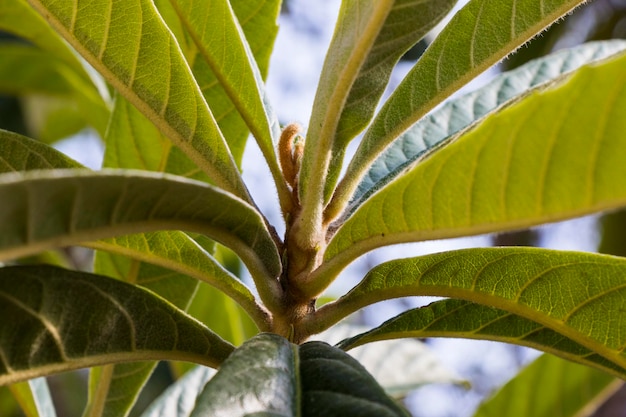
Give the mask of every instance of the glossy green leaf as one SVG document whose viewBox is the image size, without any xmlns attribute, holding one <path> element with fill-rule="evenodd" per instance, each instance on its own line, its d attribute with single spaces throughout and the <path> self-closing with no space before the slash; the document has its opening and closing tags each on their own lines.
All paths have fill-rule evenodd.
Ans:
<svg viewBox="0 0 626 417">
<path fill-rule="evenodd" d="M 187 373 L 180 379 L 172 385 L 153 403 L 141 414 L 141 417 L 189 417 L 194 407 L 197 397 L 204 387 L 206 383 L 216 373 L 215 369 L 198 366 Z"/>
<path fill-rule="evenodd" d="M 228 0 L 207 2 L 188 0 L 171 0 L 183 24 L 198 49 L 201 59 L 208 64 L 217 81 L 223 88 L 228 98 L 242 117 L 255 138 L 276 179 L 281 179 L 282 175 L 278 166 L 274 146 L 279 134 L 279 128 L 276 116 L 268 103 L 261 76 L 242 29 L 239 25 Z"/>
<path fill-rule="evenodd" d="M 410 166 L 427 157 L 428 153 L 434 151 L 448 141 L 455 138 L 455 134 L 482 120 L 490 114 L 511 104 L 513 100 L 520 99 L 531 91 L 544 87 L 549 83 L 557 81 L 565 74 L 571 73 L 582 66 L 601 61 L 626 50 L 626 42 L 615 40 L 609 41 L 588 43 L 570 49 L 562 50 L 535 60 L 515 69 L 497 76 L 485 86 L 461 97 L 447 102 L 441 107 L 419 121 L 392 143 L 374 163 L 360 183 L 348 211 L 352 211 L 368 197 L 388 183 Z"/>
<path fill-rule="evenodd" d="M 501 416 L 518 417 L 526 416 L 541 417 L 551 417 L 555 416 L 570 417 L 575 417 L 592 415 L 613 393 L 623 385 L 623 381 L 618 380 L 603 372 L 582 365 L 571 363 L 550 355 L 542 355 L 523 370 L 492 397 L 479 406 L 473 417 L 497 417 Z"/>
<path fill-rule="evenodd" d="M 33 0 L 29 3 L 89 62 L 124 96 L 132 103 L 193 160 L 219 186 L 246 200 L 250 198 L 214 119 L 206 104 L 176 41 L 160 17 L 153 3 L 148 0 L 138 0 L 119 2 L 111 0 L 94 4 L 88 8 L 77 8 L 72 1 Z"/>
<path fill-rule="evenodd" d="M 418 241 L 517 229 L 623 206 L 626 202 L 626 184 L 614 180 L 624 174 L 626 155 L 625 119 L 620 116 L 626 109 L 626 94 L 621 94 L 626 85 L 626 55 L 614 59 L 582 68 L 555 87 L 535 92 L 486 119 L 473 129 L 459 134 L 459 138 L 412 167 L 365 202 L 340 229 L 330 243 L 325 256 L 331 269 L 338 269 L 365 252 L 379 246 L 409 241 Z"/>
<path fill-rule="evenodd" d="M 334 304 L 327 304 L 318 310 L 314 323 L 329 325 L 367 305 L 390 298 L 409 296 L 439 296 L 457 298 L 496 308 L 544 326 L 574 343 L 560 341 L 563 351 L 572 350 L 575 354 L 579 344 L 589 350 L 582 357 L 593 356 L 593 362 L 613 364 L 623 370 L 626 366 L 626 356 L 623 351 L 626 341 L 626 320 L 621 312 L 626 291 L 626 259 L 602 255 L 531 248 L 482 248 L 447 252 L 414 258 L 390 261 L 372 269 L 358 285 Z M 500 326 L 501 335 L 519 337 L 518 333 Z"/>
<path fill-rule="evenodd" d="M 40 142 L 18 134 L 0 129 L 0 173 L 46 169 L 65 168 L 84 168 L 80 164 L 58 151 Z"/>
<path fill-rule="evenodd" d="M 303 417 L 325 416 L 330 417 L 341 417 L 351 415 L 365 417 L 377 417 L 406 416 L 410 415 L 388 396 L 372 376 L 353 358 L 340 350 L 322 342 L 308 342 L 299 347 L 299 372 L 301 384 L 301 404 Z"/>
<path fill-rule="evenodd" d="M 190 361 L 214 367 L 220 364 L 232 351 L 232 347 L 202 325 L 151 292 L 105 277 L 46 266 L 22 266 L 0 268 L 0 292 L 2 316 L 10 319 L 0 323 L 0 385 L 62 371 L 111 363 L 144 360 L 179 360 Z M 82 317 L 79 322 L 74 317 Z"/>
<path fill-rule="evenodd" d="M 533 321 L 501 309 L 457 299 L 445 299 L 421 308 L 409 310 L 387 321 L 381 325 L 367 332 L 346 339 L 337 344 L 343 349 L 351 349 L 369 345 L 369 343 L 401 338 L 413 338 L 444 337 L 489 340 L 520 345 L 548 352 L 576 362 L 595 367 L 618 376 L 626 376 L 626 369 L 594 353 L 589 349 L 549 328 Z"/>
<path fill-rule="evenodd" d="M 123 236 L 91 243 L 92 247 L 119 254 L 138 260 L 150 263 L 208 283 L 230 297 L 242 306 L 261 328 L 267 329 L 268 321 L 268 314 L 257 302 L 250 290 L 236 277 L 227 271 L 210 255 L 184 233 L 172 231 Z M 116 268 L 128 270 L 129 266 L 120 265 Z M 151 282 L 152 290 L 158 292 L 154 282 Z M 175 288 L 177 284 L 176 278 L 171 284 Z M 160 280 L 157 285 L 167 284 Z M 139 280 L 136 282 L 141 285 L 146 285 Z M 187 306 L 179 305 L 180 309 Z"/>
<path fill-rule="evenodd" d="M 476 76 L 496 63 L 546 27 L 584 1 L 580 0 L 517 0 L 507 1 L 471 0 L 454 17 L 434 41 L 384 105 L 368 130 L 346 172 L 345 188 L 353 189 L 370 165 L 389 144 L 441 102 Z M 344 197 L 348 199 L 353 192 L 348 192 Z"/>
<path fill-rule="evenodd" d="M 55 170 L 22 174 L 4 174 L 0 180 L 0 200 L 4 202 L 0 209 L 0 259 L 9 259 L 38 252 L 44 249 L 132 233 L 181 229 L 203 233 L 233 248 L 247 265 L 255 278 L 260 291 L 273 291 L 276 284 L 273 279 L 279 274 L 281 266 L 276 247 L 261 217 L 255 209 L 233 196 L 206 184 L 160 174 L 120 171 L 104 171 L 99 173 L 71 170 Z"/>
<path fill-rule="evenodd" d="M 388 13 L 370 50 L 358 71 L 357 75 L 349 89 L 335 129 L 332 146 L 333 150 L 326 188 L 328 194 L 334 186 L 342 165 L 345 148 L 350 140 L 366 127 L 373 115 L 379 100 L 385 89 L 392 71 L 402 55 L 414 45 L 448 13 L 457 0 L 425 0 L 420 1 L 406 0 L 396 0 Z M 329 49 L 328 67 L 326 76 L 330 77 L 338 72 L 338 66 L 329 67 L 334 63 L 331 57 L 336 54 L 352 53 L 350 43 L 345 43 L 347 37 L 351 35 L 351 27 L 354 23 L 354 17 L 361 14 L 362 2 L 346 2 L 346 6 L 342 11 L 342 19 Z M 314 108 L 313 114 L 323 114 L 323 110 L 329 104 L 319 101 L 320 108 Z M 314 122 L 310 129 L 316 130 Z"/>
<path fill-rule="evenodd" d="M 203 391 L 198 397 L 191 417 L 211 416 L 218 417 L 232 417 L 253 415 L 276 416 L 298 416 L 299 401 L 297 380 L 298 374 L 298 360 L 297 347 L 280 336 L 264 333 L 250 340 L 234 351 L 230 357 L 222 364 L 218 372 L 206 385 Z"/>
</svg>

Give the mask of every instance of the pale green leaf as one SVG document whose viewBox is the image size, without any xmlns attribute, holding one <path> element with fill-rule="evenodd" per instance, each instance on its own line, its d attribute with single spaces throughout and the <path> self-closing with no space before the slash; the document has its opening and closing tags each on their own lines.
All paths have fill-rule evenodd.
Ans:
<svg viewBox="0 0 626 417">
<path fill-rule="evenodd" d="M 487 118 L 475 128 L 459 133 L 459 138 L 410 168 L 360 206 L 339 230 L 330 243 L 325 255 L 328 269 L 338 270 L 358 256 L 376 247 L 396 243 L 444 238 L 523 228 L 623 206 L 626 202 L 626 183 L 614 180 L 626 174 L 626 135 L 626 119 L 620 116 L 626 111 L 626 94 L 622 94 L 626 86 L 626 55 L 582 68 L 556 86 L 535 92 Z"/>
<path fill-rule="evenodd" d="M 281 8 L 282 0 L 263 0 L 252 2 L 245 0 L 230 0 L 231 6 L 245 35 L 248 44 L 254 56 L 263 80 L 267 77 L 271 55 L 273 50 L 274 42 L 278 32 L 278 25 L 277 23 Z"/>
<path fill-rule="evenodd" d="M 173 384 L 141 414 L 141 417 L 189 417 L 194 407 L 197 397 L 204 387 L 207 381 L 217 372 L 211 368 L 197 366 L 183 377 Z"/>
<path fill-rule="evenodd" d="M 18 134 L 0 129 L 0 173 L 35 170 L 61 168 L 84 168 L 80 164 L 58 151 L 42 143 Z"/>
<path fill-rule="evenodd" d="M 0 268 L 0 296 L 3 300 L 0 306 L 2 316 L 11 319 L 0 322 L 0 384 L 7 384 L 26 379 L 58 372 L 104 364 L 142 360 L 179 360 L 190 361 L 214 367 L 219 365 L 232 351 L 232 347 L 202 325 L 151 292 L 110 278 L 45 266 L 21 266 Z M 82 317 L 79 322 L 74 317 Z"/>
<path fill-rule="evenodd" d="M 395 0 L 368 54 L 351 86 L 338 120 L 332 146 L 333 152 L 326 187 L 326 194 L 331 192 L 341 168 L 345 148 L 350 140 L 367 126 L 385 89 L 392 71 L 402 55 L 414 45 L 448 13 L 457 0 Z M 338 53 L 343 48 L 349 48 L 350 44 L 342 44 L 345 37 L 344 30 L 338 28 L 336 32 L 337 36 L 331 44 L 329 54 Z M 348 28 L 352 23 L 354 13 L 360 13 L 361 3 L 350 3 L 352 11 L 345 11 L 346 18 L 340 22 Z M 332 68 L 330 72 L 336 72 L 338 68 Z"/>
<path fill-rule="evenodd" d="M 0 200 L 4 202 L 0 209 L 0 258 L 9 259 L 38 252 L 47 248 L 62 246 L 132 233 L 181 229 L 205 234 L 233 249 L 249 268 L 261 293 L 276 290 L 274 278 L 279 274 L 281 266 L 276 247 L 262 218 L 255 209 L 230 194 L 203 183 L 166 175 L 112 170 L 96 173 L 73 170 L 54 170 L 4 175 L 0 178 Z"/>
<path fill-rule="evenodd" d="M 584 417 L 593 415 L 598 408 L 618 389 L 622 386 L 623 382 L 603 372 L 582 365 L 571 363 L 550 355 L 542 355 L 524 369 L 493 396 L 480 405 L 473 417 L 524 417 L 528 416 L 539 417 Z"/>
<path fill-rule="evenodd" d="M 248 341 L 234 351 L 231 355 L 220 367 L 219 371 L 205 386 L 202 392 L 198 397 L 191 417 L 211 416 L 216 417 L 232 417 L 256 415 L 289 417 L 299 415 L 298 376 L 298 348 L 280 336 L 264 333 Z"/>
<path fill-rule="evenodd" d="M 274 143 L 280 133 L 276 116 L 268 104 L 261 76 L 242 29 L 239 25 L 228 0 L 221 0 L 209 2 L 198 2 L 190 0 L 171 0 L 184 26 L 194 41 L 202 60 L 207 63 L 216 79 L 251 131 L 268 163 L 276 180 L 283 179 L 277 162 Z M 213 107 L 214 114 L 219 115 Z"/>
<path fill-rule="evenodd" d="M 384 105 L 366 133 L 347 170 L 344 187 L 352 191 L 370 165 L 389 144 L 442 101 L 485 70 L 493 65 L 555 21 L 585 0 L 515 0 L 509 1 L 471 0 L 454 17 L 434 41 Z M 344 191 L 343 197 L 348 198 L 353 193 Z"/>
<path fill-rule="evenodd" d="M 106 147 L 103 160 L 103 168 L 115 168 L 138 169 L 159 172 L 165 172 L 202 181 L 210 180 L 202 170 L 196 165 L 176 146 L 163 135 L 155 125 L 151 122 L 123 97 L 116 95 L 114 104 L 105 139 Z"/>
<path fill-rule="evenodd" d="M 478 122 L 498 110 L 538 88 L 543 88 L 548 83 L 556 81 L 565 74 L 570 73 L 585 65 L 606 59 L 626 49 L 626 42 L 615 40 L 609 41 L 588 43 L 569 49 L 559 51 L 545 57 L 539 58 L 511 71 L 499 75 L 486 85 L 475 91 L 448 102 L 418 122 L 394 141 L 374 163 L 358 186 L 349 211 L 352 211 L 370 195 L 398 176 L 406 168 L 422 159 L 449 140 L 454 138 L 456 133 Z"/>
<path fill-rule="evenodd" d="M 162 20 L 153 3 L 148 0 L 137 0 L 118 2 L 112 0 L 96 3 L 91 3 L 91 7 L 80 8 L 71 0 L 33 0 L 29 3 L 89 62 L 124 96 L 132 103 L 193 160 L 219 186 L 246 200 L 250 198 L 218 127 L 196 83 L 175 39 Z"/>
<path fill-rule="evenodd" d="M 92 368 L 90 372 L 88 402 L 82 417 L 123 417 L 128 415 L 136 401 L 143 387 L 152 373 L 157 363 L 153 361 L 147 362 L 139 362 L 119 363 Z"/>
<path fill-rule="evenodd" d="M 544 326 L 574 343 L 573 345 L 561 341 L 564 351 L 567 347 L 575 353 L 578 344 L 591 351 L 583 354 L 583 358 L 603 365 L 607 362 L 622 369 L 626 367 L 626 356 L 623 351 L 626 344 L 626 318 L 622 313 L 623 301 L 626 296 L 626 259 L 603 255 L 529 248 L 484 248 L 448 252 L 387 262 L 372 269 L 358 285 L 335 303 L 328 304 L 319 309 L 311 323 L 303 323 L 304 329 L 309 324 L 327 326 L 367 305 L 390 298 L 409 296 L 439 296 L 457 298 L 496 308 Z M 500 327 L 501 335 L 519 337 L 514 328 Z"/>
<path fill-rule="evenodd" d="M 360 72 L 395 2 L 393 1 L 364 2 L 356 0 L 344 0 L 341 5 L 333 39 L 325 60 L 317 90 L 306 137 L 306 144 L 298 179 L 299 184 L 298 191 L 303 211 L 301 215 L 304 227 L 302 234 L 315 236 L 314 227 L 321 223 L 322 210 L 325 202 L 325 184 L 331 161 L 331 151 L 340 117 L 352 87 Z"/>
<path fill-rule="evenodd" d="M 409 310 L 387 321 L 381 325 L 367 332 L 346 339 L 337 344 L 343 349 L 351 349 L 375 342 L 401 338 L 417 338 L 440 337 L 462 338 L 497 341 L 525 346 L 551 353 L 573 361 L 598 368 L 618 376 L 626 376 L 626 369 L 594 353 L 589 349 L 546 327 L 533 321 L 497 308 L 456 299 L 445 299 L 421 308 Z"/>
<path fill-rule="evenodd" d="M 208 283 L 233 299 L 247 312 L 261 328 L 267 329 L 268 321 L 268 314 L 257 302 L 250 290 L 238 279 L 226 270 L 208 253 L 185 234 L 181 232 L 167 232 L 162 232 L 123 236 L 91 243 L 90 246 L 110 252 L 127 256 L 134 259 L 153 264 Z M 120 259 L 117 267 L 123 275 L 128 273 L 130 265 L 123 265 Z M 161 280 L 156 283 L 151 281 L 153 291 L 159 292 L 155 285 L 167 285 Z M 146 285 L 139 276 L 137 283 L 141 285 Z M 175 279 L 170 285 L 175 289 L 177 280 Z M 179 305 L 180 309 L 188 306 Z"/>
<path fill-rule="evenodd" d="M 422 385 L 437 383 L 466 383 L 450 369 L 446 367 L 431 348 L 421 341 L 414 339 L 403 339 L 401 340 L 387 340 L 377 343 L 363 345 L 349 351 L 349 354 L 357 360 L 375 379 L 385 390 L 388 394 L 394 397 L 402 397 L 412 390 Z M 366 326 L 346 324 L 338 324 L 313 338 L 329 343 L 334 343 L 368 330 Z"/>
</svg>

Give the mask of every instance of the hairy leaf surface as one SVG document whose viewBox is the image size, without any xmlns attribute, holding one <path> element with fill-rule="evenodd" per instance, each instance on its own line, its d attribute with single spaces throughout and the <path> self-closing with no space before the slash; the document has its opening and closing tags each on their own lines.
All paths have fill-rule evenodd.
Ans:
<svg viewBox="0 0 626 417">
<path fill-rule="evenodd" d="M 621 312 L 626 291 L 626 259 L 602 255 L 531 248 L 482 248 L 447 252 L 414 258 L 390 261 L 372 269 L 358 285 L 334 304 L 327 304 L 318 310 L 318 322 L 326 321 L 323 316 L 337 320 L 367 305 L 390 298 L 409 296 L 439 296 L 457 298 L 497 308 L 541 325 L 588 349 L 594 358 L 594 362 L 613 364 L 626 369 L 626 356 L 623 352 L 626 341 L 626 319 Z M 505 327 L 503 335 L 510 335 Z"/>
<path fill-rule="evenodd" d="M 268 104 L 260 72 L 256 65 L 255 59 L 247 43 L 243 30 L 238 23 L 228 0 L 207 2 L 188 0 L 170 0 L 198 50 L 200 56 L 195 59 L 201 59 L 208 65 L 229 99 L 243 118 L 258 143 L 270 166 L 276 170 L 275 178 L 281 178 L 274 149 L 274 141 L 279 136 L 279 128 L 276 116 Z"/>
<path fill-rule="evenodd" d="M 156 125 L 220 186 L 246 200 L 250 198 L 217 125 L 193 77 L 176 41 L 160 17 L 153 3 L 148 0 L 116 1 L 110 0 L 96 4 L 89 8 L 79 8 L 71 1 L 33 0 L 29 3 L 89 62 L 123 95 Z"/>
<path fill-rule="evenodd" d="M 514 100 L 519 100 L 530 92 L 539 88 L 544 88 L 547 83 L 558 81 L 565 74 L 571 73 L 584 65 L 601 61 L 626 50 L 626 42 L 618 40 L 609 41 L 588 43 L 569 49 L 559 51 L 545 57 L 537 59 L 511 71 L 498 75 L 484 87 L 448 102 L 419 121 L 392 143 L 374 163 L 359 185 L 349 211 L 352 211 L 374 192 L 393 180 L 411 165 L 423 159 L 448 141 L 454 139 L 456 134 L 510 104 Z"/>
<path fill-rule="evenodd" d="M 626 155 L 625 119 L 620 116 L 626 109 L 625 55 L 614 59 L 581 69 L 555 87 L 535 92 L 490 117 L 474 128 L 459 134 L 459 138 L 410 168 L 363 204 L 340 229 L 330 243 L 325 256 L 336 269 L 374 247 L 395 243 L 461 236 L 522 228 L 623 206 L 626 202 L 626 184 L 614 180 L 624 174 Z"/>
<path fill-rule="evenodd" d="M 102 364 L 137 360 L 162 359 L 191 361 L 215 367 L 231 353 L 232 347 L 202 325 L 154 294 L 110 278 L 45 266 L 21 266 L 0 268 L 0 306 L 2 317 L 11 318 L 0 323 L 0 384 L 8 384 L 21 380 L 52 373 Z"/>
<path fill-rule="evenodd" d="M 0 181 L 0 200 L 5 202 L 0 209 L 0 258 L 8 259 L 38 252 L 44 249 L 126 234 L 162 230 L 185 230 L 204 233 L 233 248 L 242 258 L 257 278 L 276 277 L 280 270 L 280 262 L 275 245 L 261 217 L 257 211 L 232 195 L 200 182 L 187 181 L 179 177 L 135 172 L 109 171 L 98 173 L 56 170 L 23 174 L 5 174 Z"/>
<path fill-rule="evenodd" d="M 366 6 L 364 2 L 352 1 L 343 2 L 334 36 L 328 52 L 311 118 L 307 146 L 318 152 L 327 152 L 330 145 L 332 152 L 328 175 L 324 170 L 312 172 L 327 175 L 326 194 L 331 192 L 340 170 L 345 148 L 350 140 L 368 124 L 384 91 L 394 66 L 405 52 L 415 44 L 435 25 L 441 20 L 457 0 L 397 0 L 391 1 L 372 2 Z M 306 170 L 315 169 L 316 165 L 308 168 L 306 160 L 302 181 L 308 181 Z"/>
<path fill-rule="evenodd" d="M 281 337 L 273 334 L 262 334 L 244 343 L 223 363 L 218 372 L 206 385 L 203 391 L 198 397 L 191 417 L 211 416 L 222 417 L 254 415 L 275 416 L 298 416 L 299 403 L 297 379 L 298 369 L 298 360 L 297 347 Z"/>
<path fill-rule="evenodd" d="M 349 199 L 354 188 L 371 164 L 386 146 L 437 105 L 476 76 L 499 61 L 543 29 L 584 1 L 580 0 L 518 0 L 506 1 L 472 0 L 458 12 L 434 41 L 384 105 L 366 133 L 347 170 L 345 183 L 342 198 Z"/>
<path fill-rule="evenodd" d="M 589 349 L 549 328 L 536 322 L 504 310 L 463 300 L 449 299 L 432 303 L 422 308 L 409 310 L 387 321 L 381 325 L 369 331 L 341 341 L 338 346 L 346 350 L 360 347 L 365 344 L 392 339 L 405 338 L 449 337 L 497 341 L 525 346 L 551 353 L 575 362 L 598 368 L 618 376 L 626 376 L 626 369 L 596 354 Z"/>
<path fill-rule="evenodd" d="M 160 266 L 190 277 L 206 282 L 232 298 L 236 301 L 254 318 L 256 323 L 262 327 L 267 322 L 267 313 L 260 307 L 251 291 L 236 277 L 226 270 L 210 255 L 184 233 L 173 231 L 164 231 L 162 232 L 123 236 L 94 242 L 90 246 L 115 253 L 122 254 L 134 259 Z M 175 280 L 172 284 L 176 286 Z M 153 286 L 152 290 L 157 290 Z"/>
</svg>

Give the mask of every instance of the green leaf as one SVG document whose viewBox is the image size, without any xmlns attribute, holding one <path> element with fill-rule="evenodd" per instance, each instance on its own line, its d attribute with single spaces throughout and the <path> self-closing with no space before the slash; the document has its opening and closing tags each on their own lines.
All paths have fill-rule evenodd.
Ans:
<svg viewBox="0 0 626 417">
<path fill-rule="evenodd" d="M 197 397 L 204 387 L 206 383 L 216 372 L 214 369 L 197 366 L 183 377 L 173 384 L 153 403 L 141 415 L 141 417 L 189 417 L 194 407 Z"/>
<path fill-rule="evenodd" d="M 251 315 L 231 298 L 224 293 L 211 286 L 201 283 L 189 308 L 188 313 L 203 323 L 221 337 L 236 346 L 239 346 L 260 331 L 269 331 L 268 316 L 262 316 L 258 314 L 259 318 L 254 317 L 255 321 L 251 320 Z M 262 312 L 266 311 L 264 309 L 257 307 Z M 265 322 L 259 321 L 265 318 Z"/>
<path fill-rule="evenodd" d="M 222 0 L 209 2 L 196 2 L 189 0 L 171 0 L 184 26 L 193 40 L 202 60 L 210 67 L 212 73 L 253 134 L 277 181 L 283 178 L 277 162 L 274 146 L 279 134 L 278 122 L 273 110 L 269 107 L 261 76 L 242 29 L 239 25 L 228 0 Z"/>
<path fill-rule="evenodd" d="M 626 375 L 626 369 L 594 353 L 589 349 L 549 328 L 533 321 L 501 309 L 456 299 L 445 299 L 421 308 L 409 310 L 387 321 L 381 325 L 369 331 L 341 341 L 338 346 L 345 350 L 361 347 L 370 343 L 399 338 L 415 338 L 444 337 L 489 340 L 525 346 L 551 353 L 570 360 L 598 368 L 618 376 Z"/>
<path fill-rule="evenodd" d="M 410 415 L 388 396 L 372 376 L 353 358 L 340 350 L 322 342 L 308 342 L 299 347 L 299 370 L 301 382 L 302 417 L 315 416 L 340 417 L 349 415 L 367 417 L 377 417 L 406 416 Z"/>
<path fill-rule="evenodd" d="M 123 97 L 116 95 L 105 139 L 106 147 L 103 162 L 103 167 L 110 168 L 128 168 L 169 173 L 206 182 L 210 179 L 183 152 L 163 135 L 155 125 L 151 122 Z"/>
<path fill-rule="evenodd" d="M 550 355 L 542 355 L 523 370 L 492 397 L 482 404 L 473 417 L 505 416 L 514 417 L 530 416 L 537 417 L 551 417 L 555 416 L 574 417 L 591 415 L 618 389 L 623 385 L 623 381 L 618 380 L 603 372 L 584 366 L 565 361 Z"/>
<path fill-rule="evenodd" d="M 626 95 L 620 93 L 626 86 L 626 55 L 618 58 L 583 68 L 553 88 L 537 91 L 488 118 L 420 163 L 410 168 L 363 204 L 339 230 L 330 243 L 325 255 L 327 269 L 319 272 L 329 277 L 328 270 L 335 271 L 365 252 L 379 246 L 410 241 L 418 241 L 517 229 L 623 206 L 626 202 L 626 184 L 614 179 L 625 173 L 626 147 L 624 132 L 626 120 L 620 116 L 626 109 Z"/>
<path fill-rule="evenodd" d="M 0 62 L 0 91 L 12 95 L 43 94 L 64 98 L 74 104 L 83 120 L 93 126 L 103 138 L 109 116 L 109 108 L 90 80 L 84 78 L 64 61 L 51 53 L 31 46 L 19 43 L 3 42 L 0 46 L 0 54 L 3 58 Z"/>
<path fill-rule="evenodd" d="M 191 417 L 202 416 L 243 416 L 254 415 L 277 416 L 321 416 L 336 417 L 349 415 L 368 416 L 407 416 L 406 412 L 397 405 L 355 359 L 340 350 L 322 342 L 309 342 L 297 347 L 278 335 L 265 333 L 256 336 L 242 345 L 223 363 L 218 372 L 207 384 L 197 400 Z"/>
<path fill-rule="evenodd" d="M 45 266 L 22 266 L 0 268 L 0 296 L 4 301 L 0 305 L 2 317 L 11 318 L 0 323 L 0 384 L 10 384 L 17 381 L 58 372 L 110 363 L 143 360 L 179 360 L 190 361 L 214 367 L 220 364 L 232 351 L 232 346 L 218 337 L 205 327 L 151 292 L 110 278 Z M 82 321 L 75 321 L 74 317 L 81 317 Z"/>
<path fill-rule="evenodd" d="M 506 1 L 472 0 L 458 12 L 434 41 L 384 105 L 368 129 L 347 170 L 344 188 L 353 189 L 370 165 L 389 144 L 446 98 L 479 74 L 493 65 L 562 16 L 584 1 L 580 0 L 555 0 L 547 2 L 542 0 L 520 0 Z M 343 197 L 348 199 L 353 192 L 344 192 Z"/>
<path fill-rule="evenodd" d="M 363 366 L 385 390 L 387 394 L 396 398 L 400 398 L 422 385 L 437 383 L 446 383 L 467 384 L 449 368 L 445 366 L 432 349 L 419 340 L 405 338 L 401 340 L 386 340 L 378 343 L 361 345 L 352 350 L 348 353 Z M 339 324 L 314 337 L 328 343 L 338 342 L 350 336 L 354 336 L 366 330 L 366 326 L 346 324 Z M 398 372 L 401 368 L 402 372 Z"/>
<path fill-rule="evenodd" d="M 565 74 L 571 73 L 584 65 L 598 62 L 623 51 L 626 47 L 626 42 L 614 40 L 610 41 L 588 43 L 569 49 L 559 51 L 545 57 L 531 61 L 516 69 L 499 75 L 486 85 L 475 91 L 447 102 L 441 107 L 419 121 L 392 143 L 373 164 L 359 184 L 348 211 L 352 212 L 368 197 L 398 176 L 408 167 L 425 158 L 428 154 L 456 137 L 456 134 L 526 95 L 531 91 L 543 88 L 549 83 L 557 81 Z"/>
<path fill-rule="evenodd" d="M 327 194 L 331 192 L 340 171 L 345 149 L 351 139 L 367 126 L 385 89 L 393 69 L 403 54 L 414 45 L 448 13 L 457 0 L 429 0 L 416 2 L 411 0 L 395 0 L 374 42 L 349 90 L 339 117 L 334 135 L 332 160 L 326 186 Z M 336 29 L 335 36 L 329 50 L 327 77 L 338 72 L 339 66 L 331 66 L 334 62 L 331 57 L 351 52 L 352 43 L 345 43 L 347 31 L 349 33 L 356 17 L 361 13 L 362 3 L 356 2 L 347 2 L 340 21 L 341 26 Z M 312 113 L 323 113 L 320 109 L 326 108 L 328 103 L 319 102 L 320 107 Z M 310 128 L 316 130 L 313 122 Z"/>
<path fill-rule="evenodd" d="M 285 339 L 277 335 L 265 333 L 250 340 L 234 351 L 231 355 L 220 367 L 219 371 L 207 384 L 197 399 L 191 417 L 210 416 L 226 416 L 230 417 L 254 415 L 275 416 L 297 416 L 299 404 L 298 387 L 296 383 L 298 372 L 298 360 L 297 347 L 291 344 Z"/>
<path fill-rule="evenodd" d="M 40 142 L 18 134 L 0 129 L 0 173 L 35 170 L 61 168 L 82 168 L 82 165 L 68 157 L 62 153 Z"/>
<path fill-rule="evenodd" d="M 30 0 L 31 5 L 90 63 L 125 97 L 132 103 L 193 160 L 219 186 L 250 202 L 250 198 L 218 127 L 204 100 L 175 39 L 160 17 L 153 3 L 148 0 L 135 0 L 122 2 L 106 1 L 92 4 L 90 8 L 76 8 L 72 0 Z"/>
<path fill-rule="evenodd" d="M 120 254 L 134 259 L 153 264 L 208 283 L 237 302 L 254 320 L 260 328 L 267 329 L 268 323 L 268 313 L 257 303 L 256 299 L 249 289 L 236 277 L 227 271 L 210 255 L 184 233 L 174 231 L 122 236 L 92 243 L 90 246 L 109 252 Z M 127 270 L 131 267 L 120 265 L 117 269 Z M 175 288 L 179 280 L 175 279 L 171 286 Z M 157 285 L 167 285 L 161 279 Z M 151 290 L 157 290 L 153 281 Z M 140 279 L 136 283 L 144 285 Z M 188 307 L 181 304 L 180 308 Z"/>
<path fill-rule="evenodd" d="M 139 362 L 121 363 L 92 368 L 89 375 L 89 393 L 88 402 L 82 417 L 122 417 L 127 416 L 137 399 L 142 389 L 156 366 L 157 362 L 152 361 L 148 362 Z"/>
<path fill-rule="evenodd" d="M 558 341 L 560 351 L 576 353 L 579 344 L 590 351 L 583 353 L 583 358 L 598 363 L 611 365 L 623 374 L 626 363 L 623 347 L 626 343 L 626 320 L 621 312 L 626 291 L 626 259 L 602 255 L 531 248 L 484 248 L 448 252 L 388 262 L 372 269 L 358 286 L 334 303 L 328 304 L 319 309 L 310 324 L 327 326 L 367 305 L 391 298 L 409 296 L 439 296 L 457 298 L 496 308 L 539 324 L 573 342 Z M 499 327 L 500 335 L 519 337 L 514 327 Z M 537 329 L 526 329 L 531 333 Z M 575 355 L 568 359 L 577 360 Z M 304 329 L 310 323 L 303 323 Z"/>
<path fill-rule="evenodd" d="M 248 44 L 254 56 L 262 78 L 266 80 L 275 39 L 279 30 L 277 22 L 281 9 L 282 0 L 264 0 L 256 2 L 251 2 L 247 0 L 230 0 L 231 6 L 245 35 Z"/>
<path fill-rule="evenodd" d="M 255 209 L 233 196 L 207 184 L 161 174 L 157 175 L 143 172 L 113 171 L 93 172 L 70 170 L 55 170 L 22 174 L 5 174 L 0 177 L 0 200 L 4 202 L 0 209 L 0 259 L 9 259 L 35 253 L 44 249 L 126 234 L 169 229 L 181 229 L 205 234 L 231 247 L 244 261 L 257 281 L 259 292 L 276 290 L 274 277 L 278 276 L 281 266 L 276 247 L 262 218 Z"/>
<path fill-rule="evenodd" d="M 325 201 L 325 184 L 331 161 L 331 151 L 340 117 L 352 86 L 357 78 L 394 4 L 394 1 L 364 2 L 353 0 L 347 0 L 342 2 L 332 42 L 327 54 L 318 86 L 306 137 L 306 144 L 298 179 L 299 185 L 298 189 L 299 197 L 303 209 L 302 216 L 304 227 L 301 233 L 305 235 L 316 236 L 315 226 L 322 223 L 322 211 Z"/>
<path fill-rule="evenodd" d="M 0 2 L 0 30 L 14 35 L 30 42 L 42 49 L 51 53 L 51 54 L 64 62 L 85 80 L 90 80 L 91 78 L 76 55 L 48 24 L 48 23 L 29 6 L 26 0 L 4 0 Z M 39 65 L 48 65 L 44 62 L 39 62 Z"/>
</svg>

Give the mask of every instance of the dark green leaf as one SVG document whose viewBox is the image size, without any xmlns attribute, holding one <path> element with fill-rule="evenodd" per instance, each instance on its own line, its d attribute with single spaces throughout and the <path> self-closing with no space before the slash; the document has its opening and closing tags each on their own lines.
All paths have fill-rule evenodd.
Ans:
<svg viewBox="0 0 626 417">
<path fill-rule="evenodd" d="M 299 404 L 297 374 L 298 376 L 298 362 L 297 347 L 280 336 L 265 333 L 257 336 L 243 344 L 222 364 L 218 373 L 209 381 L 196 401 L 196 405 L 191 417 L 211 416 L 216 417 L 232 417 L 257 415 L 282 417 L 297 416 Z"/>
<path fill-rule="evenodd" d="M 185 360 L 216 367 L 231 353 L 232 347 L 199 323 L 151 292 L 110 278 L 45 266 L 22 266 L 0 268 L 0 315 L 7 319 L 0 323 L 0 384 L 9 384 L 17 381 L 58 372 L 110 363 L 145 360 Z"/>
</svg>

